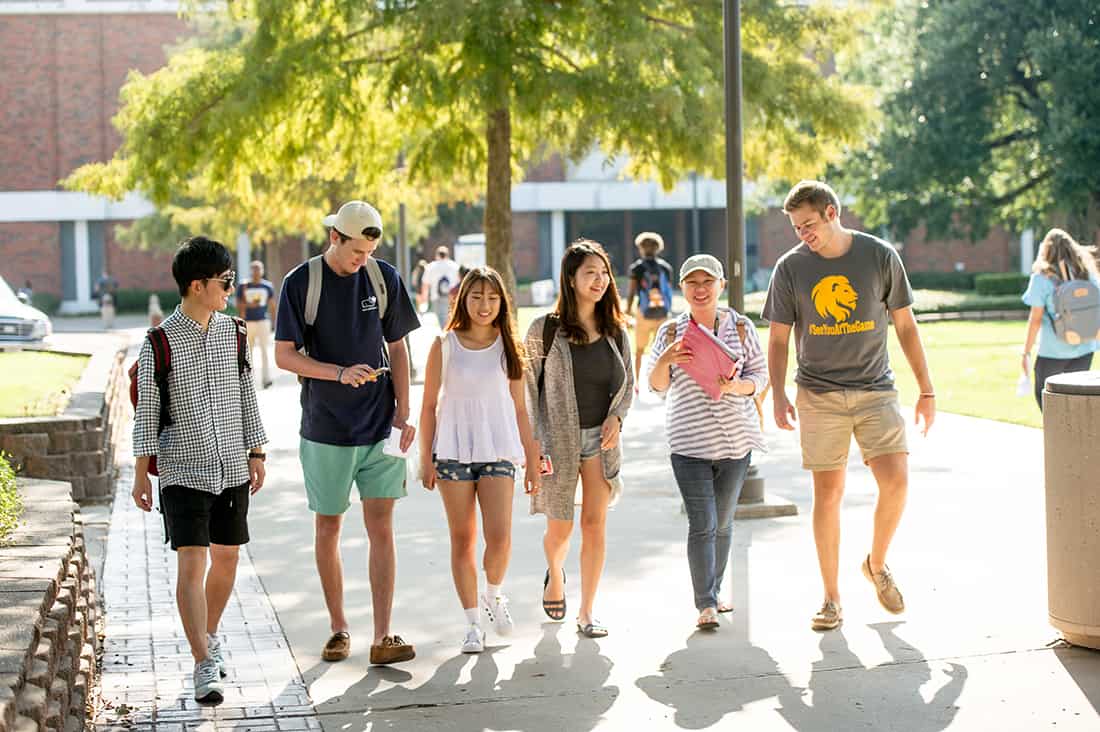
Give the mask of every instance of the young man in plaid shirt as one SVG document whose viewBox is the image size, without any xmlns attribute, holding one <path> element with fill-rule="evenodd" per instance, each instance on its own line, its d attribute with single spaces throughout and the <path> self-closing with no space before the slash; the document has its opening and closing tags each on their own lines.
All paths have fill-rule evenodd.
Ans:
<svg viewBox="0 0 1100 732">
<path fill-rule="evenodd" d="M 197 235 L 184 241 L 174 257 L 172 269 L 183 303 L 159 325 L 168 341 L 170 370 L 167 375 L 168 419 L 162 419 L 153 343 L 148 337 L 142 345 L 137 371 L 138 395 L 132 443 L 136 460 L 133 498 L 137 506 L 148 513 L 153 506 L 151 481 L 147 472 L 151 456 L 157 456 L 161 502 L 166 531 L 178 562 L 177 601 L 179 613 L 195 662 L 194 674 L 195 700 L 208 703 L 222 702 L 225 662 L 217 628 L 234 586 L 240 545 L 248 542 L 247 514 L 250 496 L 262 487 L 265 474 L 262 447 L 266 441 L 247 358 L 242 369 L 238 361 L 238 323 L 222 313 L 235 286 L 231 255 L 222 244 Z"/>
</svg>

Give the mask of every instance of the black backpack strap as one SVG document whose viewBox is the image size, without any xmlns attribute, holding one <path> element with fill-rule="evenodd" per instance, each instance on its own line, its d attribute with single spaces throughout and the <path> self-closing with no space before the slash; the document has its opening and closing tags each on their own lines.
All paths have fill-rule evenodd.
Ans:
<svg viewBox="0 0 1100 732">
<path fill-rule="evenodd" d="M 236 328 L 237 354 L 238 374 L 242 375 L 247 372 L 251 372 L 250 364 L 248 360 L 247 325 L 245 321 L 239 317 L 233 316 Z"/>
<path fill-rule="evenodd" d="M 552 313 L 547 315 L 543 323 L 542 342 L 542 352 L 543 362 L 538 381 L 538 394 L 541 399 L 544 390 L 545 372 L 545 362 L 552 348 L 554 340 L 560 325 L 560 320 L 557 314 Z"/>
<path fill-rule="evenodd" d="M 160 397 L 160 419 L 158 429 L 158 434 L 166 427 L 173 424 L 170 411 L 169 396 L 169 375 L 171 371 L 171 350 L 167 335 L 163 328 L 159 327 L 149 328 L 148 335 L 153 351 L 154 361 L 154 378 Z"/>
</svg>

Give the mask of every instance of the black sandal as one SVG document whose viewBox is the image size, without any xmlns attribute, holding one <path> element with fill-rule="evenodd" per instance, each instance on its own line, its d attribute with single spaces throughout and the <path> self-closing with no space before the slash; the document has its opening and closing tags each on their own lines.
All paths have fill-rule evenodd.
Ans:
<svg viewBox="0 0 1100 732">
<path fill-rule="evenodd" d="M 549 600 L 545 599 L 545 594 L 549 581 L 549 569 L 547 569 L 544 581 L 544 596 L 542 602 L 543 610 L 549 618 L 555 621 L 559 621 L 563 620 L 566 614 L 566 600 L 564 594 L 561 600 Z M 562 580 L 564 585 L 566 581 L 566 577 L 564 569 L 562 569 Z"/>
</svg>

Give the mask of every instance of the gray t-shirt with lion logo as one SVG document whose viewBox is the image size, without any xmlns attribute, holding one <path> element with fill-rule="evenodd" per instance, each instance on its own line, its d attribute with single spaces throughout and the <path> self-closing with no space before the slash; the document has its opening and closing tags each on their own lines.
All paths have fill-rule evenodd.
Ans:
<svg viewBox="0 0 1100 732">
<path fill-rule="evenodd" d="M 794 326 L 797 355 L 796 383 L 814 392 L 845 390 L 887 390 L 893 388 L 894 376 L 890 367 L 887 349 L 889 311 L 911 306 L 913 296 L 900 256 L 889 243 L 865 233 L 854 232 L 850 251 L 839 257 L 827 260 L 801 243 L 782 256 L 777 263 L 768 290 L 762 317 L 770 321 Z"/>
</svg>

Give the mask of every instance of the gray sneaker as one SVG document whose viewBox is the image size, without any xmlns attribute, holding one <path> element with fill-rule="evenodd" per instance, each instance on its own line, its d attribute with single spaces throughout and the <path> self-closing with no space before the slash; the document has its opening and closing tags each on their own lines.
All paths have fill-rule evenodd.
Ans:
<svg viewBox="0 0 1100 732">
<path fill-rule="evenodd" d="M 220 639 L 215 635 L 207 635 L 208 644 L 208 657 L 214 661 L 217 665 L 220 677 L 224 679 L 227 675 L 227 669 L 222 645 Z"/>
<path fill-rule="evenodd" d="M 221 682 L 217 664 L 212 658 L 209 657 L 195 665 L 193 676 L 195 690 L 194 697 L 197 702 L 208 704 L 220 704 L 224 698 L 224 688 Z"/>
</svg>

